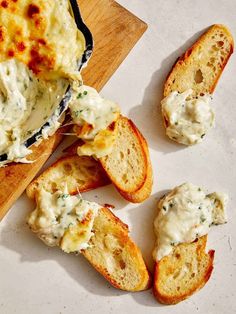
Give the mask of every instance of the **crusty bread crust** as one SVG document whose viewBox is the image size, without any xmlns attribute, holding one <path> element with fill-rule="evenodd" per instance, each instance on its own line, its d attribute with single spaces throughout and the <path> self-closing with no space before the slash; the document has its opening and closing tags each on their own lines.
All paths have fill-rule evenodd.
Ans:
<svg viewBox="0 0 236 314">
<path fill-rule="evenodd" d="M 210 277 L 213 270 L 214 250 L 211 250 L 207 253 L 205 253 L 206 244 L 207 240 L 207 236 L 204 236 L 189 244 L 181 244 L 175 248 L 172 254 L 163 258 L 155 263 L 154 284 L 153 289 L 154 295 L 158 301 L 164 304 L 176 304 L 186 299 L 199 290 L 206 284 Z M 187 264 L 186 273 L 181 273 Z"/>
<path fill-rule="evenodd" d="M 179 58 L 177 60 L 167 77 L 164 87 L 164 97 L 168 96 L 173 91 L 183 92 L 190 88 L 197 93 L 213 93 L 217 83 L 234 49 L 234 40 L 228 28 L 223 25 L 215 24 L 208 29 L 195 43 L 192 47 L 191 47 Z M 202 80 L 195 82 L 195 76 L 198 71 L 203 76 Z M 211 73 L 213 77 L 210 77 Z"/>
<path fill-rule="evenodd" d="M 52 165 L 39 176 L 30 183 L 26 190 L 27 195 L 30 199 L 34 199 L 36 191 L 42 186 L 48 191 L 53 193 L 58 189 L 64 188 L 60 185 L 67 183 L 70 195 L 77 194 L 79 190 L 80 193 L 84 192 L 106 185 L 111 183 L 107 176 L 100 164 L 92 158 L 85 156 L 81 157 L 76 154 L 72 154 L 61 158 Z"/>
<path fill-rule="evenodd" d="M 91 247 L 81 252 L 92 265 L 98 271 L 116 288 L 127 291 L 140 291 L 150 288 L 151 282 L 151 278 L 144 261 L 140 250 L 130 238 L 128 234 L 128 226 L 125 224 L 108 209 L 104 207 L 100 210 L 98 215 L 95 219 L 93 228 L 94 234 L 90 241 Z"/>
</svg>

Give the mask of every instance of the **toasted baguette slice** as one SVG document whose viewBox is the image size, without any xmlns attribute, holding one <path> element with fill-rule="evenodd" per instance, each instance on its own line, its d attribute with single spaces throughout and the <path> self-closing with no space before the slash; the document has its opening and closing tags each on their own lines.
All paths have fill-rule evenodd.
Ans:
<svg viewBox="0 0 236 314">
<path fill-rule="evenodd" d="M 213 25 L 200 37 L 194 45 L 185 52 L 183 56 L 179 58 L 173 67 L 166 80 L 164 88 L 164 97 L 168 96 L 173 91 L 183 92 L 189 89 L 193 90 L 193 96 L 202 93 L 213 93 L 214 90 L 222 72 L 230 57 L 233 52 L 234 46 L 234 42 L 230 32 L 224 25 Z"/>
<path fill-rule="evenodd" d="M 79 192 L 84 192 L 102 186 L 106 185 L 110 183 L 110 181 L 107 176 L 100 164 L 92 158 L 88 157 L 81 157 L 76 154 L 72 154 L 72 155 L 61 158 L 45 171 L 37 178 L 33 180 L 26 190 L 27 194 L 30 199 L 35 199 L 35 193 L 42 185 L 48 192 L 54 192 L 57 190 L 63 189 L 64 184 L 67 182 L 68 190 L 71 195 L 76 194 Z"/>
<path fill-rule="evenodd" d="M 98 215 L 95 219 L 93 227 L 94 235 L 90 241 L 91 247 L 83 251 L 83 254 L 86 258 L 94 267 L 99 272 L 116 288 L 127 291 L 141 291 L 150 288 L 151 282 L 149 273 L 147 269 L 141 253 L 139 249 L 129 237 L 128 232 L 128 227 L 107 208 L 101 208 Z"/>
<path fill-rule="evenodd" d="M 112 182 L 125 199 L 132 202 L 141 202 L 148 198 L 152 189 L 152 171 L 147 144 L 142 135 L 132 121 L 125 117 L 121 116 L 117 122 L 117 129 L 118 127 L 117 137 L 111 154 L 108 155 L 99 159 L 100 162 L 105 171 Z"/>
<path fill-rule="evenodd" d="M 171 255 L 164 257 L 155 264 L 154 284 L 153 291 L 154 289 L 154 294 L 158 301 L 165 304 L 175 304 L 187 298 L 204 286 L 210 277 L 213 269 L 214 251 L 212 250 L 205 254 L 205 249 L 207 240 L 207 236 L 204 236 L 189 244 L 181 244 L 176 247 Z"/>
<path fill-rule="evenodd" d="M 100 162 L 105 171 L 121 195 L 127 200 L 134 203 L 138 203 L 142 202 L 150 196 L 152 190 L 153 180 L 153 175 L 147 142 L 143 136 L 131 120 L 125 117 L 120 117 L 118 121 L 118 135 L 112 153 L 105 157 L 99 159 Z M 74 143 L 64 150 L 67 154 L 76 154 L 78 145 L 81 145 L 81 141 L 79 140 Z"/>
</svg>

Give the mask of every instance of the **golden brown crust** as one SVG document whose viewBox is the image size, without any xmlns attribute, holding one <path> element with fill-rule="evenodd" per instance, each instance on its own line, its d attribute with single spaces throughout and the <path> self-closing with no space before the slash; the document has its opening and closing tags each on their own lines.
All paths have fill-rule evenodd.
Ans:
<svg viewBox="0 0 236 314">
<path fill-rule="evenodd" d="M 173 66 L 166 79 L 166 81 L 164 87 L 164 97 L 165 97 L 172 91 L 171 88 L 172 85 L 182 68 L 191 57 L 192 53 L 199 47 L 209 34 L 214 33 L 217 29 L 222 31 L 227 36 L 227 40 L 228 40 L 230 44 L 230 48 L 227 54 L 226 58 L 224 58 L 222 63 L 220 64 L 218 69 L 219 69 L 217 76 L 216 76 L 214 81 L 210 87 L 209 86 L 208 91 L 209 93 L 213 93 L 213 92 L 222 73 L 224 68 L 226 65 L 230 57 L 234 50 L 234 43 L 233 38 L 228 28 L 223 25 L 217 24 L 215 24 L 210 27 L 181 57 L 179 57 Z"/>
<path fill-rule="evenodd" d="M 153 291 L 154 295 L 158 301 L 164 304 L 170 305 L 176 304 L 186 299 L 199 290 L 206 284 L 212 274 L 213 268 L 214 255 L 215 251 L 211 249 L 206 255 L 205 250 L 207 240 L 207 236 L 204 236 L 192 243 L 188 244 L 182 244 L 181 246 L 189 247 L 192 246 L 196 246 L 196 254 L 199 262 L 203 259 L 207 259 L 208 263 L 204 269 L 204 273 L 201 276 L 200 280 L 191 285 L 188 283 L 185 284 L 190 286 L 188 286 L 183 293 L 179 293 L 175 295 L 173 294 L 168 294 L 163 292 L 163 288 L 160 286 L 164 283 L 161 283 L 163 274 L 163 266 L 166 261 L 171 261 L 171 256 L 167 256 L 160 261 L 157 261 L 155 265 Z M 169 276 L 173 275 L 172 274 L 172 269 L 170 268 Z M 173 265 L 173 269 L 177 267 L 176 265 Z M 174 264 L 174 259 L 172 261 Z"/>
</svg>

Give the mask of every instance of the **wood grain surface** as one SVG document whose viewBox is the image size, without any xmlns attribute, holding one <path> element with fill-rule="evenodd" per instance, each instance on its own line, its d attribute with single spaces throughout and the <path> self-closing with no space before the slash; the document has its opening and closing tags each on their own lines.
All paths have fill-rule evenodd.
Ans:
<svg viewBox="0 0 236 314">
<path fill-rule="evenodd" d="M 139 19 L 115 2 L 111 0 L 78 0 L 83 18 L 93 34 L 95 45 L 92 57 L 87 67 L 83 70 L 82 74 L 85 84 L 95 87 L 99 90 L 103 87 L 122 62 L 138 40 L 146 30 L 147 25 Z M 34 147 L 32 155 L 30 157 L 31 160 L 36 160 L 36 162 L 29 164 L 13 164 L 4 168 L 0 168 L 0 221 L 13 204 L 24 191 L 27 186 L 33 179 L 56 148 L 63 138 L 61 134 L 63 130 L 59 130 L 56 134 L 46 141 L 43 141 L 38 147 Z"/>
</svg>

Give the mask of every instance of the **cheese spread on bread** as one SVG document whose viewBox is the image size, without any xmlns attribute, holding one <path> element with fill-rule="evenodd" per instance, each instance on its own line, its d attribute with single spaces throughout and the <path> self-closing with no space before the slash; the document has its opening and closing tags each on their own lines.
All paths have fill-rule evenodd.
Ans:
<svg viewBox="0 0 236 314">
<path fill-rule="evenodd" d="M 43 131 L 43 137 L 45 138 L 52 133 L 61 125 L 58 121 L 51 118 L 63 96 L 69 83 L 65 79 L 61 79 L 48 81 L 44 81 L 36 77 L 31 70 L 29 70 L 25 64 L 20 62 L 15 59 L 13 59 L 0 63 L 0 148 L 0 154 L 8 153 L 8 161 L 18 161 L 28 155 L 31 151 L 24 146 L 23 142 L 32 135 L 48 121 L 48 129 Z"/>
<path fill-rule="evenodd" d="M 210 94 L 199 95 L 196 97 L 191 97 L 193 91 L 190 89 L 182 93 L 179 93 L 176 91 L 171 92 L 168 96 L 163 99 L 161 103 L 162 107 L 162 111 L 166 128 L 166 133 L 168 137 L 179 143 L 186 145 L 192 145 L 201 142 L 207 132 L 210 128 L 214 126 L 214 113 L 210 105 L 212 98 Z"/>
<path fill-rule="evenodd" d="M 85 48 L 85 40 L 83 34 L 78 29 L 73 16 L 69 0 L 19 0 L 15 1 L 1 1 L 0 8 L 0 62 L 15 58 L 24 63 L 38 76 L 47 80 L 61 78 L 61 77 L 68 78 L 80 77 L 77 64 L 83 53 Z"/>
<path fill-rule="evenodd" d="M 93 202 L 90 202 L 82 199 L 80 195 L 69 195 L 67 187 L 66 185 L 63 191 L 57 191 L 53 194 L 42 188 L 36 192 L 36 208 L 30 215 L 28 219 L 28 223 L 32 231 L 36 233 L 43 242 L 49 246 L 60 246 L 62 250 L 67 253 L 74 252 L 79 252 L 89 247 L 89 242 L 93 234 L 92 228 L 94 220 L 101 206 Z"/>
<path fill-rule="evenodd" d="M 120 117 L 120 111 L 119 107 L 115 102 L 102 98 L 94 88 L 83 85 L 78 87 L 74 85 L 74 90 L 72 98 L 69 105 L 71 116 L 75 126 L 74 130 L 75 130 L 77 136 L 84 141 L 84 144 L 78 148 L 78 154 L 81 155 L 94 156 L 98 158 L 108 155 L 111 151 L 116 138 L 115 134 L 116 130 L 115 125 L 111 125 Z"/>
<path fill-rule="evenodd" d="M 155 220 L 154 224 L 155 232 L 157 237 L 156 246 L 153 252 L 153 256 L 154 260 L 160 260 L 171 253 L 174 247 L 181 243 L 190 243 L 202 236 L 208 234 L 209 230 L 212 225 L 222 224 L 228 221 L 227 220 L 225 209 L 228 199 L 227 195 L 220 193 L 213 193 L 208 195 L 199 187 L 189 183 L 186 183 L 177 187 L 159 201 L 158 208 L 158 215 Z"/>
</svg>

